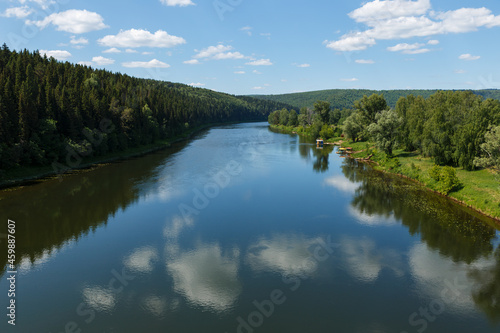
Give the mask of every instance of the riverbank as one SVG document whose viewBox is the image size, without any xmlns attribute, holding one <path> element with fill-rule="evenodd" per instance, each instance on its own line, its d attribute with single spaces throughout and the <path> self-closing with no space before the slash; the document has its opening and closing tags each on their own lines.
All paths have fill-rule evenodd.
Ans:
<svg viewBox="0 0 500 333">
<path fill-rule="evenodd" d="M 382 152 L 378 151 L 373 143 L 367 142 L 355 142 L 343 141 L 343 138 L 323 138 L 326 143 L 340 145 L 343 147 L 352 147 L 354 153 L 349 156 L 363 162 L 370 163 L 374 169 L 409 179 L 431 191 L 447 197 L 469 208 L 500 222 L 500 174 L 495 174 L 492 170 L 486 169 L 467 171 L 462 168 L 454 168 L 461 185 L 458 189 L 447 194 L 443 194 L 437 190 L 435 181 L 430 177 L 429 172 L 434 164 L 431 158 L 426 158 L 416 153 L 406 152 L 402 150 L 395 150 L 393 158 L 389 158 Z M 284 126 L 271 126 L 271 128 L 287 133 L 304 134 L 296 131 L 296 128 Z"/>
<path fill-rule="evenodd" d="M 477 211 L 494 219 L 500 222 L 500 175 L 488 169 L 469 171 L 456 167 L 454 169 L 457 177 L 461 184 L 457 189 L 446 194 L 439 191 L 436 182 L 429 174 L 430 169 L 435 165 L 431 158 L 426 158 L 414 152 L 408 152 L 401 150 L 394 151 L 393 157 L 388 159 L 384 152 L 379 152 L 371 142 L 345 142 L 341 145 L 345 147 L 349 146 L 353 148 L 354 153 L 349 156 L 364 162 L 370 161 L 374 169 L 400 176 L 414 181 L 425 187 L 429 190 L 445 196 L 467 207 Z"/>
<path fill-rule="evenodd" d="M 102 156 L 87 158 L 83 158 L 80 164 L 76 167 L 69 169 L 64 172 L 55 171 L 52 166 L 28 167 L 23 167 L 5 171 L 2 175 L 2 179 L 0 179 L 0 190 L 7 190 L 22 186 L 32 185 L 40 182 L 53 179 L 77 172 L 85 172 L 115 162 L 132 158 L 138 157 L 170 147 L 172 144 L 189 139 L 194 135 L 199 132 L 206 129 L 217 126 L 234 124 L 237 122 L 223 122 L 221 123 L 214 123 L 206 124 L 190 129 L 179 135 L 165 140 L 161 140 L 148 145 L 138 147 L 130 148 L 124 151 L 116 152 Z"/>
</svg>

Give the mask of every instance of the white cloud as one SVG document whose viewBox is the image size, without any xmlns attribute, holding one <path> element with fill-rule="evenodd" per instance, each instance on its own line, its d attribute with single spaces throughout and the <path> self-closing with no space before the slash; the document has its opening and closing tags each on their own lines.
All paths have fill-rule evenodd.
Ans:
<svg viewBox="0 0 500 333">
<path fill-rule="evenodd" d="M 457 70 L 454 70 L 454 73 L 458 74 L 462 74 L 466 73 L 466 71 L 461 69 Z"/>
<path fill-rule="evenodd" d="M 249 26 L 244 26 L 246 27 L 242 27 L 240 30 L 245 32 L 249 35 L 247 36 L 252 36 L 252 31 L 251 31 L 253 28 Z"/>
<path fill-rule="evenodd" d="M 162 319 L 164 318 L 166 310 L 169 305 L 167 299 L 163 297 L 158 296 L 153 295 L 146 297 L 142 302 L 142 308 L 149 312 L 151 314 Z M 172 305 L 174 304 L 176 303 L 172 303 Z"/>
<path fill-rule="evenodd" d="M 210 46 L 200 51 L 196 50 L 194 51 L 199 52 L 193 57 L 196 59 L 205 59 L 218 60 L 237 59 L 241 59 L 246 57 L 239 52 L 228 52 L 234 48 L 228 45 L 227 46 L 220 44 L 216 46 Z"/>
<path fill-rule="evenodd" d="M 221 44 L 220 44 L 216 46 L 210 46 L 198 52 L 199 53 L 194 56 L 196 58 L 210 58 L 217 54 L 232 50 L 232 46 L 225 46 Z"/>
<path fill-rule="evenodd" d="M 19 19 L 24 18 L 33 13 L 33 9 L 32 9 L 27 6 L 24 6 L 20 7 L 14 7 L 6 9 L 6 10 L 1 16 L 7 17 L 9 18 L 14 17 Z"/>
<path fill-rule="evenodd" d="M 185 64 L 193 65 L 200 64 L 199 60 L 195 59 L 193 59 L 184 61 L 182 62 Z"/>
<path fill-rule="evenodd" d="M 265 88 L 260 86 L 256 86 L 251 89 L 256 90 L 261 90 Z"/>
<path fill-rule="evenodd" d="M 376 214 L 372 214 L 362 211 L 361 211 L 352 205 L 348 207 L 348 211 L 349 215 L 353 217 L 356 223 L 368 226 L 392 226 L 400 223 L 395 219 L 393 215 L 389 214 L 382 215 Z"/>
<path fill-rule="evenodd" d="M 420 54 L 430 52 L 430 49 L 422 48 L 425 44 L 418 43 L 410 44 L 405 43 L 401 43 L 391 47 L 389 47 L 386 49 L 392 52 L 397 52 L 402 51 L 403 54 Z"/>
<path fill-rule="evenodd" d="M 89 43 L 88 39 L 87 39 L 83 37 L 77 39 L 76 36 L 71 36 L 70 44 L 75 45 L 87 45 Z"/>
<path fill-rule="evenodd" d="M 475 270 L 479 270 L 485 272 L 494 265 L 495 261 L 494 256 L 483 257 L 469 263 L 451 260 L 444 255 L 435 250 L 430 249 L 425 243 L 417 243 L 408 252 L 410 272 L 415 285 L 415 290 L 418 294 L 431 299 L 441 298 L 449 309 L 459 315 L 469 315 L 476 307 L 475 303 L 472 296 L 478 289 L 478 282 L 473 277 L 471 273 Z M 450 281 L 452 285 L 458 286 L 452 294 L 442 292 L 445 290 L 450 290 Z"/>
<path fill-rule="evenodd" d="M 246 65 L 257 66 L 269 66 L 274 64 L 269 60 L 271 59 L 259 59 L 261 60 L 257 60 L 246 63 Z"/>
<path fill-rule="evenodd" d="M 151 247 L 144 247 L 137 249 L 127 257 L 124 260 L 124 265 L 130 270 L 134 272 L 141 273 L 150 273 L 154 268 L 154 262 L 158 260 L 159 256 L 158 255 L 157 250 Z"/>
<path fill-rule="evenodd" d="M 108 35 L 98 40 L 98 43 L 104 46 L 113 47 L 135 48 L 140 47 L 150 47 L 167 48 L 176 46 L 181 44 L 185 44 L 187 42 L 181 37 L 173 36 L 162 30 L 158 30 L 153 34 L 147 30 L 137 29 L 131 29 L 125 31 L 121 30 L 117 35 Z"/>
<path fill-rule="evenodd" d="M 244 74 L 247 72 L 243 71 L 235 71 L 234 74 Z"/>
<path fill-rule="evenodd" d="M 429 40 L 427 43 L 427 44 L 432 45 L 438 45 L 440 43 L 439 40 Z"/>
<path fill-rule="evenodd" d="M 139 52 L 133 49 L 126 49 L 125 52 L 128 53 L 137 53 Z"/>
<path fill-rule="evenodd" d="M 230 253 L 223 251 L 217 243 L 213 245 L 201 245 L 197 248 L 186 253 L 176 254 L 173 259 L 167 261 L 167 269 L 173 280 L 174 290 L 178 293 L 184 296 L 189 303 L 219 312 L 223 312 L 231 308 L 237 300 L 242 288 L 241 284 L 238 279 L 239 255 L 239 250 L 235 249 Z"/>
<path fill-rule="evenodd" d="M 43 9 L 47 9 L 50 4 L 54 4 L 57 2 L 53 0 L 17 0 L 22 4 L 24 4 L 28 2 L 32 2 L 37 4 L 38 5 Z"/>
<path fill-rule="evenodd" d="M 263 73 L 257 70 L 253 70 L 252 73 L 259 75 Z"/>
<path fill-rule="evenodd" d="M 336 41 L 332 41 L 330 42 L 326 41 L 327 47 L 337 51 L 345 52 L 356 51 L 361 51 L 366 49 L 370 46 L 377 44 L 374 38 L 369 37 L 362 33 L 358 32 L 359 33 L 349 34 L 342 36 L 340 40 Z"/>
<path fill-rule="evenodd" d="M 408 50 L 403 51 L 402 53 L 405 54 L 421 54 L 426 53 L 431 51 L 430 49 L 424 48 L 425 49 Z"/>
<path fill-rule="evenodd" d="M 116 301 L 115 293 L 108 289 L 103 289 L 105 288 L 94 286 L 96 287 L 87 287 L 82 290 L 82 295 L 84 300 L 88 306 L 98 311 L 110 311 L 115 307 Z"/>
<path fill-rule="evenodd" d="M 216 60 L 235 59 L 241 59 L 246 57 L 239 52 L 228 52 L 226 53 L 220 53 L 213 56 L 212 59 Z"/>
<path fill-rule="evenodd" d="M 500 25 L 500 16 L 495 16 L 488 8 L 464 8 L 443 12 L 436 12 L 430 11 L 430 0 L 411 1 L 407 0 L 375 0 L 365 4 L 348 15 L 353 19 L 368 26 L 367 30 L 344 35 L 338 41 L 327 41 L 326 46 L 337 51 L 360 51 L 376 44 L 376 40 L 387 40 L 429 36 L 452 33 L 463 33 L 476 31 L 481 27 L 492 28 Z M 436 39 L 428 44 L 435 45 Z"/>
<path fill-rule="evenodd" d="M 206 85 L 203 83 L 199 83 L 199 82 L 197 83 L 190 83 L 187 85 L 194 87 L 202 87 Z"/>
<path fill-rule="evenodd" d="M 71 57 L 73 55 L 69 52 L 64 50 L 39 50 L 39 53 L 42 55 L 46 54 L 45 55 L 50 58 L 51 57 L 52 57 L 58 60 L 63 61 Z"/>
<path fill-rule="evenodd" d="M 160 0 L 160 2 L 168 6 L 178 6 L 183 7 L 191 5 L 196 5 L 190 0 Z"/>
<path fill-rule="evenodd" d="M 115 48 L 112 48 L 108 49 L 102 52 L 105 53 L 121 53 L 121 51 L 119 49 Z"/>
<path fill-rule="evenodd" d="M 359 80 L 360 79 L 354 78 L 342 78 L 344 79 L 340 79 L 340 81 L 349 82 L 355 82 Z"/>
<path fill-rule="evenodd" d="M 359 64 L 373 64 L 376 62 L 372 60 L 358 59 L 354 61 Z"/>
<path fill-rule="evenodd" d="M 92 58 L 92 62 L 93 62 L 98 65 L 101 66 L 114 64 L 115 60 L 108 58 L 106 58 L 101 56 L 97 56 Z"/>
<path fill-rule="evenodd" d="M 347 265 L 348 270 L 352 276 L 361 282 L 369 283 L 377 280 L 382 270 L 385 268 L 392 270 L 395 275 L 400 277 L 404 275 L 402 267 L 403 265 L 403 261 L 400 254 L 396 251 L 391 249 L 380 249 L 374 241 L 368 238 L 356 239 L 346 238 L 341 241 L 341 248 L 344 254 L 343 257 Z"/>
<path fill-rule="evenodd" d="M 310 64 L 304 63 L 305 64 L 300 64 L 296 65 L 297 67 L 302 68 L 307 68 L 311 66 Z"/>
<path fill-rule="evenodd" d="M 153 52 L 151 52 L 145 51 L 140 54 L 145 55 L 151 55 L 155 53 Z"/>
<path fill-rule="evenodd" d="M 148 62 L 134 61 L 136 62 L 126 62 L 122 63 L 123 66 L 129 68 L 168 68 L 171 66 L 168 64 L 155 59 L 152 60 Z"/>
<path fill-rule="evenodd" d="M 483 7 L 481 8 L 463 8 L 456 10 L 437 14 L 435 18 L 442 20 L 443 30 L 448 33 L 463 33 L 475 31 L 480 27 L 485 27 L 490 28 L 500 26 L 500 16 L 494 16 L 489 9 Z"/>
<path fill-rule="evenodd" d="M 246 257 L 246 261 L 253 270 L 259 272 L 275 272 L 285 276 L 296 276 L 307 277 L 312 275 L 317 270 L 318 262 L 311 258 L 310 248 L 321 244 L 322 240 L 319 238 L 306 238 L 304 235 L 276 235 L 269 239 L 263 238 L 249 246 Z"/>
<path fill-rule="evenodd" d="M 423 44 L 418 43 L 412 44 L 403 43 L 390 47 L 389 47 L 386 49 L 392 52 L 397 52 L 402 51 L 419 49 L 421 47 L 425 45 Z"/>
<path fill-rule="evenodd" d="M 333 176 L 325 179 L 324 181 L 324 185 L 330 186 L 335 188 L 343 192 L 354 194 L 357 188 L 358 189 L 360 185 L 361 184 L 349 181 L 346 177 L 339 175 L 335 176 Z"/>
<path fill-rule="evenodd" d="M 77 34 L 80 34 L 103 29 L 109 27 L 104 24 L 102 16 L 94 12 L 90 12 L 86 10 L 77 10 L 74 9 L 52 14 L 39 21 L 33 21 L 27 20 L 25 24 L 34 25 L 41 29 L 43 29 L 52 24 L 56 26 L 56 30 Z"/>
<path fill-rule="evenodd" d="M 371 23 L 382 20 L 390 19 L 404 16 L 423 15 L 431 8 L 430 0 L 419 0 L 415 1 L 397 0 L 382 1 L 376 0 L 371 2 L 366 3 L 361 7 L 348 14 L 353 19 L 358 22 Z"/>
<path fill-rule="evenodd" d="M 461 60 L 472 61 L 477 60 L 481 58 L 480 56 L 474 56 L 470 54 L 463 54 L 459 56 L 460 61 Z"/>
</svg>

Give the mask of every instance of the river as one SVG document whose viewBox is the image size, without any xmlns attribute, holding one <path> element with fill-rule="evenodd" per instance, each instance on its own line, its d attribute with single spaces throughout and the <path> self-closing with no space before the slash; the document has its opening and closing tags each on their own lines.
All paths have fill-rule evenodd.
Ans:
<svg viewBox="0 0 500 333">
<path fill-rule="evenodd" d="M 490 220 L 402 179 L 372 171 L 370 167 L 338 156 L 331 145 L 321 149 L 299 136 L 272 132 L 264 122 L 214 127 L 162 151 L 37 184 L 0 193 L 0 209 L 2 213 L 0 301 L 2 310 L 1 332 L 263 332 L 498 332 L 500 328 L 500 264 L 499 233 Z M 16 257 L 16 327 L 8 324 L 9 289 L 6 233 L 8 219 L 15 221 Z"/>
</svg>

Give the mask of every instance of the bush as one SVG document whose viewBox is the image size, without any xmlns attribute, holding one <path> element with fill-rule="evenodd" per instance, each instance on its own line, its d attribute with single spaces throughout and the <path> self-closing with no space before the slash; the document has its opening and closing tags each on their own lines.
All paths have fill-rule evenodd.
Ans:
<svg viewBox="0 0 500 333">
<path fill-rule="evenodd" d="M 428 172 L 430 177 L 437 182 L 439 182 L 440 179 L 441 169 L 438 165 L 434 165 Z"/>
<path fill-rule="evenodd" d="M 437 182 L 436 189 L 440 192 L 447 194 L 458 189 L 462 185 L 457 176 L 455 169 L 449 166 L 442 167 L 435 165 L 429 170 L 429 175 L 433 180 Z"/>
</svg>

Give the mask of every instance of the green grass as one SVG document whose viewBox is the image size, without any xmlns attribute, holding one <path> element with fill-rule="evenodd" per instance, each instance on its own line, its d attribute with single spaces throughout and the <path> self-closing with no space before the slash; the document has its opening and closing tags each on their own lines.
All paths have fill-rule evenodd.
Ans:
<svg viewBox="0 0 500 333">
<path fill-rule="evenodd" d="M 448 196 L 460 201 L 469 206 L 486 214 L 496 218 L 500 218 L 500 174 L 496 174 L 491 170 L 486 169 L 471 171 L 467 171 L 462 168 L 454 168 L 462 186 L 458 189 L 449 193 Z M 431 190 L 437 190 L 437 183 L 430 177 L 428 172 L 434 164 L 433 159 L 423 157 L 416 153 L 408 152 L 401 150 L 395 150 L 393 153 L 393 158 L 387 158 L 386 154 L 374 148 L 374 144 L 367 142 L 346 142 L 341 145 L 344 147 L 352 147 L 356 151 L 364 150 L 363 151 L 352 155 L 356 158 L 363 158 L 367 156 L 369 147 L 371 147 L 374 154 L 372 161 L 376 162 L 375 168 L 382 171 L 406 176 L 421 183 Z"/>
</svg>

